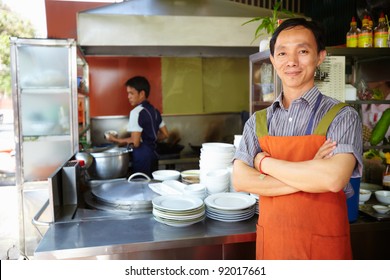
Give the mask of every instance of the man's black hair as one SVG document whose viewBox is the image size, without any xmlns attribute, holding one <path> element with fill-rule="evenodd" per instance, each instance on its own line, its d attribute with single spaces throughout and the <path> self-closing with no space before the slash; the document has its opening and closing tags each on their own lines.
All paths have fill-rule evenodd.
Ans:
<svg viewBox="0 0 390 280">
<path fill-rule="evenodd" d="M 323 27 L 317 22 L 313 21 L 309 21 L 304 18 L 292 18 L 283 21 L 277 28 L 273 34 L 270 43 L 270 52 L 273 57 L 275 45 L 277 38 L 282 31 L 287 29 L 291 29 L 297 26 L 301 26 L 305 28 L 310 30 L 313 34 L 315 38 L 317 45 L 317 49 L 318 53 L 323 50 L 325 50 L 326 45 L 325 38 L 325 31 Z"/>
<path fill-rule="evenodd" d="M 135 89 L 139 92 L 140 92 L 143 90 L 145 93 L 145 97 L 148 98 L 150 91 L 150 85 L 148 81 L 145 77 L 139 76 L 135 76 L 126 81 L 125 86 L 127 87 L 131 87 Z"/>
</svg>

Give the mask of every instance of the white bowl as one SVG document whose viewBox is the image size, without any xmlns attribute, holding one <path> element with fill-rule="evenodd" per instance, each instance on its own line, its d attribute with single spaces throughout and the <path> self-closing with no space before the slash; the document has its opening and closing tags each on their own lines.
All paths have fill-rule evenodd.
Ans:
<svg viewBox="0 0 390 280">
<path fill-rule="evenodd" d="M 222 151 L 206 150 L 202 148 L 200 156 L 203 157 L 209 157 L 225 159 L 233 158 L 235 153 L 235 151 L 234 150 L 228 151 Z"/>
<path fill-rule="evenodd" d="M 188 183 L 192 184 L 201 182 L 200 181 L 200 170 L 198 169 L 195 169 L 191 170 L 186 170 L 181 172 L 182 181 Z"/>
<path fill-rule="evenodd" d="M 233 144 L 223 143 L 215 142 L 212 142 L 208 143 L 203 143 L 202 146 L 203 150 L 205 150 L 217 152 L 230 152 L 235 151 L 235 148 Z"/>
<path fill-rule="evenodd" d="M 217 184 L 224 183 L 228 183 L 230 180 L 230 174 L 227 169 L 218 169 L 214 170 L 207 172 L 204 178 L 207 183 L 211 183 L 212 184 L 216 183 Z"/>
<path fill-rule="evenodd" d="M 180 172 L 175 170 L 157 170 L 152 173 L 153 178 L 160 181 L 171 180 L 178 180 L 180 177 Z"/>
<path fill-rule="evenodd" d="M 365 202 L 369 200 L 371 196 L 372 192 L 369 190 L 364 189 L 360 189 L 359 194 L 359 202 Z"/>
<path fill-rule="evenodd" d="M 390 207 L 382 205 L 374 205 L 372 206 L 374 210 L 378 213 L 383 214 L 388 213 L 386 212 L 390 211 Z"/>
<path fill-rule="evenodd" d="M 191 170 L 186 170 L 181 172 L 182 179 L 183 178 L 187 177 L 198 176 L 198 178 L 200 174 L 200 170 L 198 169 L 193 169 Z"/>
<path fill-rule="evenodd" d="M 110 137 L 108 136 L 111 135 L 115 137 L 118 137 L 118 132 L 114 130 L 109 130 L 104 132 L 104 137 L 106 138 Z"/>
<path fill-rule="evenodd" d="M 390 204 L 390 191 L 386 190 L 379 190 L 381 191 L 376 191 L 375 194 L 377 200 L 382 203 L 386 204 Z"/>
<path fill-rule="evenodd" d="M 207 189 L 206 194 L 207 196 L 218 193 L 229 192 L 229 188 L 228 187 L 224 189 L 215 190 L 211 190 Z"/>
<path fill-rule="evenodd" d="M 229 183 L 225 184 L 218 184 L 220 185 L 212 184 L 206 184 L 206 189 L 208 193 L 215 193 L 224 192 L 229 189 Z"/>
</svg>

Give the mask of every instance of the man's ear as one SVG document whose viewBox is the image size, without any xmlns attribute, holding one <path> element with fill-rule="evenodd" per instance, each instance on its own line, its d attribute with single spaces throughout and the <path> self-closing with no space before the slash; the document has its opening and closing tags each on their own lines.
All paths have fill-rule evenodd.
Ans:
<svg viewBox="0 0 390 280">
<path fill-rule="evenodd" d="M 317 68 L 321 63 L 322 65 L 322 63 L 325 59 L 327 55 L 327 51 L 326 50 L 322 50 L 321 52 L 320 50 L 319 56 L 319 60 L 317 64 Z"/>
<path fill-rule="evenodd" d="M 274 59 L 273 55 L 269 54 L 271 55 L 269 57 L 271 62 L 274 66 Z"/>
</svg>

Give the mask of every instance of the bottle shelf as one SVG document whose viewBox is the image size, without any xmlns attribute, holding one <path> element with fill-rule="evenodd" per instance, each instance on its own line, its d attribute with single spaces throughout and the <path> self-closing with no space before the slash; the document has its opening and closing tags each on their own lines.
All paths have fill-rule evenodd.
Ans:
<svg viewBox="0 0 390 280">
<path fill-rule="evenodd" d="M 346 100 L 345 103 L 354 104 L 358 104 L 356 105 L 363 104 L 390 104 L 390 100 Z"/>
</svg>

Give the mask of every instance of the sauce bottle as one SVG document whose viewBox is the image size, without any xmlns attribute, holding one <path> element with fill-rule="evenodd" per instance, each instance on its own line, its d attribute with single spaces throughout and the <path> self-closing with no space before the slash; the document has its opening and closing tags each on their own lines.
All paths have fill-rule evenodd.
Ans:
<svg viewBox="0 0 390 280">
<path fill-rule="evenodd" d="M 371 34 L 371 47 L 375 46 L 374 45 L 374 30 L 373 21 L 369 15 L 368 18 L 368 28 Z"/>
<path fill-rule="evenodd" d="M 362 21 L 362 27 L 358 37 L 358 47 L 361 48 L 368 48 L 372 47 L 372 33 L 369 28 L 369 25 L 368 16 L 364 16 L 363 20 Z"/>
<path fill-rule="evenodd" d="M 377 48 L 381 48 L 388 47 L 387 43 L 388 37 L 388 27 L 386 23 L 385 17 L 383 12 L 381 12 L 378 22 L 378 24 L 374 31 L 374 46 Z"/>
<path fill-rule="evenodd" d="M 360 30 L 357 26 L 357 23 L 354 16 L 352 19 L 350 23 L 350 30 L 347 32 L 346 37 L 346 47 L 349 48 L 354 48 L 358 47 L 358 36 L 360 32 Z"/>
</svg>

